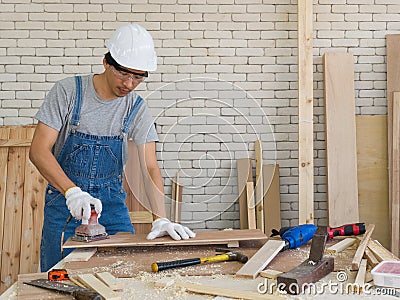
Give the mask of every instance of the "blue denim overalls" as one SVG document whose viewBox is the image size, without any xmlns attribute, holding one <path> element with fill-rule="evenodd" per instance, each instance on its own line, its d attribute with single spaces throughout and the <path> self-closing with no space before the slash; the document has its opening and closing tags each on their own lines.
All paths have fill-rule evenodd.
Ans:
<svg viewBox="0 0 400 300">
<path fill-rule="evenodd" d="M 79 125 L 80 112 L 82 101 L 82 89 L 81 78 L 76 76 L 76 98 L 71 123 L 71 129 L 64 145 L 57 159 L 65 173 L 77 186 L 102 202 L 102 212 L 98 222 L 105 227 L 108 234 L 115 234 L 119 232 L 134 232 L 125 202 L 126 194 L 122 186 L 123 178 L 123 162 L 122 158 L 123 148 L 123 138 L 130 126 L 143 100 L 142 98 L 138 97 L 133 107 L 123 122 L 120 136 L 99 136 L 82 133 L 76 130 Z M 44 213 L 44 224 L 42 232 L 41 249 L 41 272 L 47 271 L 62 259 L 61 252 L 61 234 L 70 213 L 66 205 L 66 198 L 52 186 L 48 185 L 46 191 Z M 75 228 L 82 223 L 74 219 L 68 225 L 65 232 L 64 241 L 73 235 Z M 64 256 L 73 250 L 67 248 L 64 252 Z M 97 123 L 102 120 L 92 120 Z"/>
</svg>

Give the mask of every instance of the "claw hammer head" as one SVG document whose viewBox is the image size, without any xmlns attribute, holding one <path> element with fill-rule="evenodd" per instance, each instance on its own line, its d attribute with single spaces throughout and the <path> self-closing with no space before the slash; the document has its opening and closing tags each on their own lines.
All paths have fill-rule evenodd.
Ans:
<svg viewBox="0 0 400 300">
<path fill-rule="evenodd" d="M 238 251 L 233 251 L 226 249 L 216 249 L 217 252 L 223 252 L 229 256 L 229 261 L 238 261 L 242 263 L 246 263 L 248 261 L 248 257 L 240 252 Z"/>
</svg>

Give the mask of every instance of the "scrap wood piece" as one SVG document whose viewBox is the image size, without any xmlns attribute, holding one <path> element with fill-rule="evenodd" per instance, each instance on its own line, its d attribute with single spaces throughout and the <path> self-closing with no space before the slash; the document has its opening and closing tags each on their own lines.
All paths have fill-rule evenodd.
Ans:
<svg viewBox="0 0 400 300">
<path fill-rule="evenodd" d="M 340 252 L 344 250 L 352 245 L 356 242 L 356 239 L 354 238 L 346 238 L 326 249 L 327 252 L 336 253 Z"/>
<path fill-rule="evenodd" d="M 265 230 L 264 232 L 268 234 L 271 233 L 272 229 L 277 229 L 281 228 L 281 218 L 280 195 L 280 185 L 279 168 L 279 164 L 265 164 L 263 167 L 263 179 L 264 183 L 263 186 L 265 191 L 263 200 L 264 202 L 264 222 Z"/>
<path fill-rule="evenodd" d="M 110 273 L 108 272 L 103 272 L 99 273 L 95 273 L 95 276 L 99 279 L 105 284 L 113 290 L 115 291 L 124 289 L 123 288 L 123 284 L 115 277 Z"/>
<path fill-rule="evenodd" d="M 324 54 L 324 65 L 325 101 L 326 149 L 326 164 L 328 215 L 329 226 L 336 227 L 347 224 L 359 222 L 358 199 L 357 164 L 356 141 L 355 104 L 354 87 L 354 60 L 352 54 L 343 52 L 329 52 Z"/>
<path fill-rule="evenodd" d="M 256 224 L 256 212 L 254 200 L 254 189 L 253 182 L 247 182 L 246 186 L 247 204 L 248 227 L 250 229 L 256 229 L 257 225 Z"/>
<path fill-rule="evenodd" d="M 376 266 L 379 262 L 379 261 L 376 257 L 368 247 L 367 245 L 367 248 L 365 250 L 364 256 L 367 260 L 368 263 L 372 268 Z"/>
<path fill-rule="evenodd" d="M 379 262 L 385 260 L 392 260 L 396 261 L 400 260 L 400 259 L 384 247 L 376 241 L 371 239 L 370 239 L 368 243 L 368 248 L 372 251 L 374 255 L 379 261 Z"/>
<path fill-rule="evenodd" d="M 182 288 L 186 290 L 194 293 L 225 297 L 228 297 L 236 299 L 262 300 L 277 299 L 286 299 L 286 297 L 275 295 L 265 295 L 258 293 L 250 291 L 241 290 L 224 288 L 216 286 L 212 286 L 187 282 L 168 280 L 169 281 L 156 282 L 154 286 L 166 288 L 168 286 L 166 285 L 163 286 L 164 283 L 169 286 L 173 284 L 175 287 Z"/>
<path fill-rule="evenodd" d="M 279 275 L 283 273 L 283 272 L 271 269 L 266 269 L 268 270 L 264 270 L 259 273 L 260 276 L 266 278 L 272 279 L 276 279 Z"/>
<path fill-rule="evenodd" d="M 237 169 L 238 189 L 239 201 L 240 223 L 240 229 L 248 229 L 247 205 L 247 200 L 246 183 L 252 181 L 252 162 L 251 158 L 246 158 L 242 159 L 237 159 Z"/>
<path fill-rule="evenodd" d="M 256 166 L 256 196 L 255 200 L 256 210 L 256 214 L 257 228 L 265 232 L 264 223 L 264 208 L 263 197 L 264 193 L 263 180 L 263 155 L 262 144 L 260 140 L 256 140 L 254 146 L 255 150 Z"/>
<path fill-rule="evenodd" d="M 107 300 L 120 300 L 121 298 L 117 293 L 112 290 L 101 281 L 92 274 L 79 274 L 78 276 L 77 274 L 77 279 L 86 286 L 94 290 Z"/>
<path fill-rule="evenodd" d="M 362 259 L 359 266 L 359 269 L 356 276 L 355 281 L 355 287 L 359 289 L 358 291 L 361 292 L 365 284 L 366 271 L 367 267 L 367 259 Z"/>
<path fill-rule="evenodd" d="M 172 181 L 172 185 L 171 204 L 171 209 L 170 211 L 171 221 L 180 223 L 181 219 L 182 199 L 182 194 L 183 186 L 179 183 L 179 179 L 180 175 L 178 170 L 175 177 Z"/>
<path fill-rule="evenodd" d="M 64 260 L 65 262 L 78 261 L 87 261 L 97 252 L 97 248 L 78 248 L 80 249 L 76 249 L 66 256 Z"/>
<path fill-rule="evenodd" d="M 279 240 L 268 240 L 241 268 L 236 274 L 236 276 L 241 277 L 252 278 L 256 278 L 259 273 L 271 262 L 284 246 L 286 242 Z"/>
<path fill-rule="evenodd" d="M 363 256 L 366 248 L 367 248 L 367 246 L 375 226 L 374 224 L 369 224 L 363 237 L 357 249 L 354 257 L 352 263 L 352 267 L 351 265 L 352 270 L 358 270 Z"/>
<path fill-rule="evenodd" d="M 167 236 L 151 240 L 146 240 L 146 234 L 137 234 L 133 235 L 130 233 L 119 233 L 114 235 L 110 235 L 108 239 L 94 241 L 89 243 L 74 241 L 70 238 L 63 244 L 63 248 L 73 248 L 96 247 L 100 248 L 109 247 L 131 247 L 135 246 L 139 247 L 148 246 L 178 246 L 224 244 L 229 244 L 233 242 L 262 240 L 266 240 L 269 238 L 258 229 L 246 229 L 244 230 L 222 230 L 199 232 L 196 233 L 196 237 L 186 240 L 179 240 L 177 241 Z"/>
</svg>

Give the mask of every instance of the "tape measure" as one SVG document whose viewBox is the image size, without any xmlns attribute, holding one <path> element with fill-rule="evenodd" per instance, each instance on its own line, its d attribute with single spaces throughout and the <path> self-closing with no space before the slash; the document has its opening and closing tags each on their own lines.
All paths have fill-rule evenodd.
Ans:
<svg viewBox="0 0 400 300">
<path fill-rule="evenodd" d="M 69 278 L 68 274 L 66 269 L 53 269 L 48 272 L 48 280 L 53 281 L 55 281 L 68 280 Z"/>
</svg>

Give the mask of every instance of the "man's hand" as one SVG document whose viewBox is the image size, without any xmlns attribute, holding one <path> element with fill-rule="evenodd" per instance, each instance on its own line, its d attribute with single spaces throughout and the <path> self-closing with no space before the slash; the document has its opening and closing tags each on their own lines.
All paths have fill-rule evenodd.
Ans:
<svg viewBox="0 0 400 300">
<path fill-rule="evenodd" d="M 100 200 L 91 196 L 88 192 L 84 192 L 78 187 L 74 187 L 67 190 L 65 194 L 66 204 L 72 216 L 77 219 L 89 220 L 91 213 L 91 209 L 90 205 L 93 204 L 97 213 L 100 215 L 102 208 L 102 204 Z"/>
<path fill-rule="evenodd" d="M 189 228 L 177 223 L 174 223 L 165 218 L 155 220 L 152 224 L 152 228 L 151 232 L 147 235 L 147 239 L 151 240 L 162 236 L 169 235 L 175 240 L 187 239 L 195 237 L 195 233 L 190 230 Z"/>
</svg>

